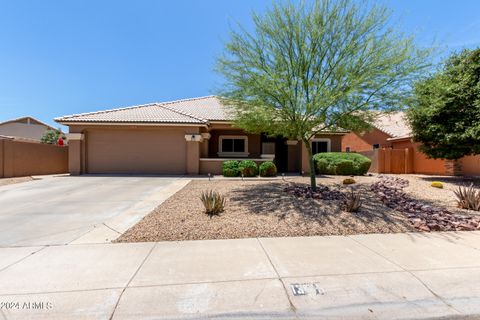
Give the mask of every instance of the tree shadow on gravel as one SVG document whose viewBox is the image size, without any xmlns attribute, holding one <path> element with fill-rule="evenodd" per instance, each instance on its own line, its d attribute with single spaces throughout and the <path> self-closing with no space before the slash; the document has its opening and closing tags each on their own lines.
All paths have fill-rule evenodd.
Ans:
<svg viewBox="0 0 480 320">
<path fill-rule="evenodd" d="M 260 215 L 273 215 L 280 219 L 285 219 L 296 214 L 304 220 L 323 226 L 330 225 L 330 227 L 336 229 L 338 234 L 349 233 L 344 231 L 359 230 L 363 232 L 396 232 L 413 230 L 402 214 L 387 207 L 375 197 L 373 193 L 368 189 L 368 185 L 359 184 L 353 187 L 355 191 L 360 193 L 363 201 L 362 207 L 356 214 L 342 211 L 342 200 L 327 200 L 298 197 L 284 191 L 285 187 L 289 186 L 292 182 L 273 182 L 268 184 L 254 184 L 233 189 L 230 193 L 229 201 L 233 202 L 237 205 L 245 207 L 250 213 Z M 327 185 L 332 190 L 338 190 L 344 193 L 350 190 L 343 186 L 337 186 Z M 306 184 L 296 183 L 298 187 Z"/>
</svg>

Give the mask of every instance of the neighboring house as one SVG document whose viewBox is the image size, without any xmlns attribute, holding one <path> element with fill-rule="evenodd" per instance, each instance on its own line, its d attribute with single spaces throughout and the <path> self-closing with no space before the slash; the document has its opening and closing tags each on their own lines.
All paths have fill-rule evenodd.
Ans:
<svg viewBox="0 0 480 320">
<path fill-rule="evenodd" d="M 409 132 L 408 134 L 401 136 L 390 138 L 388 140 L 393 150 L 409 150 L 405 160 L 410 162 L 410 173 L 434 174 L 443 175 L 469 175 L 480 176 L 480 155 L 463 157 L 455 161 L 452 161 L 440 159 L 429 159 L 424 153 L 420 152 L 418 148 L 420 144 L 413 141 Z"/>
<path fill-rule="evenodd" d="M 299 141 L 268 137 L 262 134 L 248 134 L 232 125 L 233 117 L 232 108 L 225 106 L 216 96 L 210 96 L 162 103 L 154 103 L 123 108 L 66 116 L 54 120 L 69 127 L 69 169 L 72 174 L 94 173 L 169 174 L 220 174 L 223 161 L 233 159 L 251 159 L 259 163 L 269 160 L 274 160 L 280 172 L 308 172 L 308 158 L 305 146 Z M 325 132 L 311 141 L 314 152 L 341 151 L 341 140 L 345 132 Z"/>
<path fill-rule="evenodd" d="M 373 162 L 371 171 L 383 173 L 415 173 L 422 174 L 455 175 L 463 174 L 468 175 L 480 175 L 480 156 L 474 156 L 464 157 L 456 161 L 451 161 L 440 159 L 430 159 L 423 153 L 419 149 L 420 144 L 412 141 L 411 134 L 411 130 L 406 118 L 404 112 L 396 112 L 379 116 L 373 124 L 372 122 L 373 130 L 361 133 L 357 133 L 351 132 L 346 134 L 342 140 L 342 151 L 357 152 L 361 153 L 371 158 Z M 372 151 L 376 149 L 384 149 L 377 152 Z"/>
<path fill-rule="evenodd" d="M 410 134 L 410 129 L 406 120 L 404 112 L 395 112 L 393 113 L 385 114 L 378 117 L 372 124 L 373 128 L 371 130 L 359 133 L 353 132 L 347 133 L 342 140 L 342 151 L 351 152 L 355 152 L 368 151 L 374 149 L 383 148 L 392 146 L 390 139 L 395 138 L 409 136 Z"/>
<path fill-rule="evenodd" d="M 18 138 L 30 139 L 40 141 L 44 133 L 49 129 L 56 130 L 56 129 L 32 117 L 28 116 L 10 120 L 0 123 L 0 135 L 9 137 Z"/>
</svg>

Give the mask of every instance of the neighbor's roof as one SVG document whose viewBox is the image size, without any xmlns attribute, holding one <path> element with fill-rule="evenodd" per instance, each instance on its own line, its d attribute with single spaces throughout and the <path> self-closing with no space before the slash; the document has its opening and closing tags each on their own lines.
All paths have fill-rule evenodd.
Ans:
<svg viewBox="0 0 480 320">
<path fill-rule="evenodd" d="M 66 116 L 54 119 L 60 123 L 158 123 L 187 124 L 206 124 L 210 121 L 229 121 L 233 119 L 227 107 L 223 105 L 217 97 L 213 96 L 208 96 L 197 98 L 185 99 L 167 102 L 161 102 L 107 110 Z"/>
<path fill-rule="evenodd" d="M 10 123 L 21 122 L 24 120 L 29 119 L 32 121 L 37 123 L 38 124 L 43 125 L 53 130 L 58 130 L 51 126 L 37 119 L 30 116 L 23 116 L 25 117 L 21 117 L 0 122 L 0 125 L 2 125 Z"/>
<path fill-rule="evenodd" d="M 410 136 L 411 131 L 410 127 L 408 123 L 404 112 L 399 111 L 399 112 L 390 113 L 384 114 L 376 118 L 375 122 L 373 124 L 374 127 L 387 134 L 391 136 L 391 138 Z"/>
</svg>

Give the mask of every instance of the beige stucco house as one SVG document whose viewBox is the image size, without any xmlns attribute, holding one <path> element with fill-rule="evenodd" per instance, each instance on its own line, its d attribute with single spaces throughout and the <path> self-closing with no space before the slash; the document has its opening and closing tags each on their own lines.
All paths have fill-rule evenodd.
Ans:
<svg viewBox="0 0 480 320">
<path fill-rule="evenodd" d="M 32 117 L 27 116 L 19 118 L 6 121 L 0 123 L 0 136 L 4 136 L 8 137 L 29 139 L 39 141 L 47 130 L 56 130 L 56 129 Z"/>
<path fill-rule="evenodd" d="M 234 159 L 251 159 L 259 163 L 269 160 L 274 160 L 280 172 L 308 172 L 308 159 L 305 146 L 299 141 L 292 141 L 282 138 L 270 138 L 262 134 L 249 134 L 233 126 L 232 108 L 225 106 L 216 96 L 209 96 L 161 103 L 157 103 L 65 116 L 54 120 L 69 127 L 69 169 L 71 174 L 95 173 L 150 174 L 220 174 L 222 161 Z M 311 141 L 314 152 L 341 151 L 341 140 L 344 132 L 330 132 L 319 135 Z"/>
</svg>

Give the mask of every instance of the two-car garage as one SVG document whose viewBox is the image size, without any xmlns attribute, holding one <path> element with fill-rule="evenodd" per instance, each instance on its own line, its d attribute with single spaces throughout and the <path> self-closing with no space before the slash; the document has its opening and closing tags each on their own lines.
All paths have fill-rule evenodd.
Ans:
<svg viewBox="0 0 480 320">
<path fill-rule="evenodd" d="M 176 127 L 150 128 L 141 126 L 125 128 L 90 128 L 84 131 L 85 165 L 85 172 L 89 173 L 124 174 L 186 174 L 186 156 L 187 148 L 184 129 Z"/>
<path fill-rule="evenodd" d="M 68 141 L 69 145 L 69 170 L 72 175 L 77 175 L 86 173 L 95 174 L 168 174 L 177 175 L 196 174 L 200 172 L 201 155 L 208 156 L 209 143 L 204 141 L 209 139 L 208 133 L 212 120 L 221 126 L 229 126 L 233 120 L 232 109 L 223 105 L 222 101 L 214 95 L 196 98 L 184 99 L 166 102 L 158 102 L 64 116 L 55 119 L 56 122 L 69 127 Z"/>
</svg>

